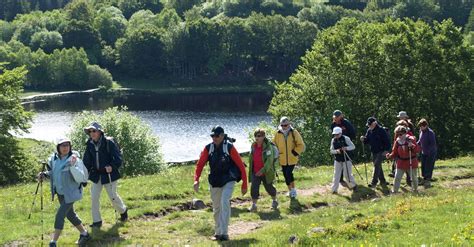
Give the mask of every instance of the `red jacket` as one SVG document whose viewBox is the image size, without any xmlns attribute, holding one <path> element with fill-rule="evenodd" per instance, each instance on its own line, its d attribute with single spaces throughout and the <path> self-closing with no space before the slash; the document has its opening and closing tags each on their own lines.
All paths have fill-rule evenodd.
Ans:
<svg viewBox="0 0 474 247">
<path fill-rule="evenodd" d="M 418 168 L 418 163 L 417 154 L 422 150 L 418 144 L 417 146 L 416 137 L 407 135 L 405 142 L 401 144 L 398 137 L 395 141 L 392 148 L 392 152 L 388 155 L 390 159 L 396 158 L 396 165 L 397 169 L 409 170 L 410 166 L 410 149 L 411 151 L 411 168 Z M 411 142 L 413 144 L 413 148 L 408 148 L 408 142 Z"/>
<path fill-rule="evenodd" d="M 238 167 L 241 172 L 242 187 L 240 188 L 244 189 L 247 189 L 247 177 L 245 169 L 245 166 L 239 154 L 233 145 L 230 150 L 230 154 L 231 158 Z M 194 181 L 199 181 L 199 179 L 201 175 L 203 169 L 208 160 L 209 154 L 208 149 L 207 151 L 206 146 L 201 153 L 200 157 L 197 163 L 194 177 Z"/>
</svg>

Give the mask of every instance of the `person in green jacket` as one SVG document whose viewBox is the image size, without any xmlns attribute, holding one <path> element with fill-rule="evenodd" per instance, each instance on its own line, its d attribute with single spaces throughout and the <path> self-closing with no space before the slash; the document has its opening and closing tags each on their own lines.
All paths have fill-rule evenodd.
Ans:
<svg viewBox="0 0 474 247">
<path fill-rule="evenodd" d="M 257 202 L 259 198 L 259 190 L 260 184 L 263 184 L 266 191 L 273 198 L 271 209 L 277 209 L 278 207 L 276 196 L 277 191 L 273 184 L 275 177 L 275 158 L 275 149 L 269 139 L 265 135 L 265 130 L 258 128 L 254 131 L 255 142 L 252 145 L 249 160 L 249 181 L 251 184 L 251 191 L 252 205 L 248 210 L 254 213 L 257 209 Z"/>
</svg>

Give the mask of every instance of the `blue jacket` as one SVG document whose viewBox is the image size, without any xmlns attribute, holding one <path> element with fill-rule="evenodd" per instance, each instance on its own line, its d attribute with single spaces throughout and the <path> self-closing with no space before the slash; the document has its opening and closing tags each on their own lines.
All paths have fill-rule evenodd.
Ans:
<svg viewBox="0 0 474 247">
<path fill-rule="evenodd" d="M 64 198 L 66 203 L 71 203 L 82 199 L 83 194 L 82 193 L 83 189 L 81 184 L 77 183 L 74 179 L 69 169 L 69 162 L 72 155 L 68 156 L 64 162 L 64 160 L 60 160 L 59 156 L 55 153 L 48 159 L 48 172 L 46 173 L 50 178 L 50 185 L 52 200 L 54 200 L 54 195 L 56 194 L 55 187 L 56 185 L 61 184 Z M 60 177 L 60 181 L 55 181 L 53 174 L 54 167 L 59 165 L 64 164 L 65 161 L 66 163 L 61 171 Z M 80 156 L 77 152 L 73 151 L 73 152 L 78 158 Z"/>
<path fill-rule="evenodd" d="M 106 184 L 109 183 L 109 178 L 107 173 L 105 167 L 110 165 L 112 167 L 111 178 L 111 182 L 120 179 L 120 174 L 118 169 L 122 163 L 122 158 L 120 152 L 117 147 L 113 142 L 102 135 L 97 144 L 91 140 L 93 139 L 89 139 L 86 144 L 86 149 L 84 155 L 84 164 L 88 170 L 89 174 L 89 180 L 97 184 L 100 178 L 102 184 Z M 109 142 L 109 150 L 107 150 L 107 142 Z M 96 148 L 98 149 L 96 153 Z"/>
<path fill-rule="evenodd" d="M 372 153 L 376 154 L 377 153 L 385 151 L 390 151 L 390 140 L 388 135 L 384 129 L 381 126 L 377 125 L 376 126 L 373 130 L 368 129 L 366 133 L 364 143 L 370 145 Z"/>
</svg>

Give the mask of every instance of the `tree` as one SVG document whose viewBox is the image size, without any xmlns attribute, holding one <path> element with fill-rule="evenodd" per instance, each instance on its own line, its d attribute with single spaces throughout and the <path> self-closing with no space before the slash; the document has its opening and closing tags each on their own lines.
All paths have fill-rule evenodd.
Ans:
<svg viewBox="0 0 474 247">
<path fill-rule="evenodd" d="M 303 59 L 303 63 L 288 81 L 278 85 L 269 109 L 275 120 L 284 115 L 289 116 L 302 131 L 308 147 L 302 163 L 318 163 L 329 162 L 330 158 L 327 151 L 327 145 L 331 137 L 328 129 L 333 109 L 341 109 L 355 125 L 358 133 L 364 134 L 366 117 L 375 116 L 382 123 L 393 128 L 396 114 L 401 108 L 408 111 L 416 118 L 426 117 L 437 134 L 441 158 L 470 152 L 474 148 L 472 123 L 474 119 L 469 112 L 473 112 L 474 104 L 468 100 L 474 96 L 474 86 L 472 82 L 474 73 L 473 51 L 463 44 L 463 35 L 451 20 L 431 27 L 423 21 L 402 20 L 389 20 L 384 23 L 366 23 L 350 19 L 344 19 L 333 27 L 327 29 L 319 34 L 311 50 Z"/>
<path fill-rule="evenodd" d="M 117 39 L 123 37 L 127 25 L 127 21 L 120 10 L 115 7 L 104 7 L 99 10 L 95 18 L 94 23 L 94 27 L 100 34 L 101 39 L 105 41 L 108 45 L 114 45 Z"/>
<path fill-rule="evenodd" d="M 31 38 L 30 47 L 34 50 L 41 49 L 48 53 L 50 53 L 54 50 L 62 47 L 63 46 L 63 42 L 62 37 L 60 33 L 56 31 L 39 31 L 41 32 L 36 32 Z"/>
<path fill-rule="evenodd" d="M 30 177 L 34 171 L 26 161 L 25 155 L 21 152 L 16 139 L 12 136 L 10 132 L 27 131 L 33 114 L 24 110 L 19 96 L 23 89 L 23 85 L 25 78 L 27 72 L 24 67 L 19 67 L 12 70 L 5 69 L 0 63 L 0 185 L 15 183 L 19 181 L 23 181 Z"/>
</svg>

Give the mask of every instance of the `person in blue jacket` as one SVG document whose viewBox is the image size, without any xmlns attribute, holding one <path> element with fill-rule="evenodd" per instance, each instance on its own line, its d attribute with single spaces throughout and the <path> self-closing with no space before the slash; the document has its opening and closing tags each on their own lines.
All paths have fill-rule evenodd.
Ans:
<svg viewBox="0 0 474 247">
<path fill-rule="evenodd" d="M 60 138 L 56 145 L 57 152 L 50 157 L 48 161 L 48 171 L 39 174 L 38 179 L 50 178 L 50 187 L 53 201 L 56 194 L 60 205 L 57 211 L 55 218 L 54 226 L 55 230 L 52 236 L 49 246 L 53 247 L 57 246 L 57 242 L 64 227 L 65 219 L 66 218 L 70 221 L 72 225 L 76 227 L 80 233 L 79 239 L 76 243 L 80 246 L 83 246 L 91 238 L 80 219 L 74 210 L 73 204 L 82 199 L 83 193 L 82 195 L 83 189 L 82 184 L 76 182 L 73 177 L 70 171 L 70 166 L 76 164 L 76 162 L 82 162 L 79 158 L 79 154 L 72 150 L 71 142 L 70 139 L 64 138 Z"/>
<path fill-rule="evenodd" d="M 106 137 L 100 124 L 96 122 L 92 122 L 89 126 L 84 128 L 84 132 L 90 137 L 86 144 L 86 148 L 84 156 L 84 164 L 87 168 L 89 172 L 89 180 L 92 181 L 91 191 L 92 205 L 92 213 L 93 223 L 89 226 L 94 227 L 102 227 L 102 220 L 100 212 L 100 194 L 104 186 L 116 212 L 120 212 L 120 220 L 125 222 L 128 218 L 127 208 L 117 192 L 117 184 L 120 177 L 119 168 L 122 163 L 122 159 L 120 151 L 113 139 Z"/>
</svg>

